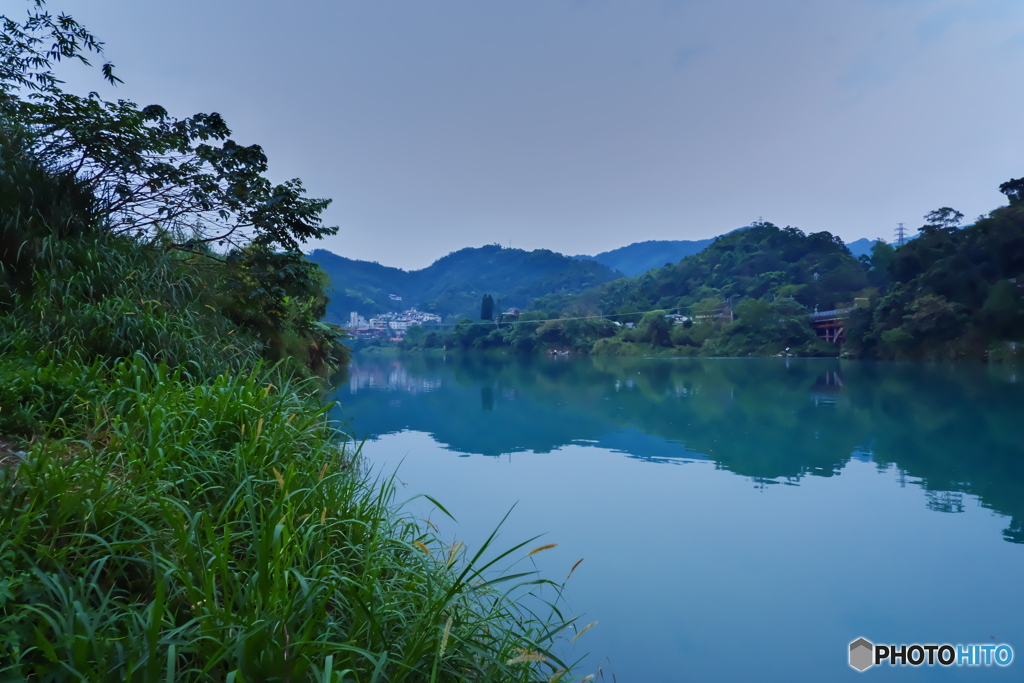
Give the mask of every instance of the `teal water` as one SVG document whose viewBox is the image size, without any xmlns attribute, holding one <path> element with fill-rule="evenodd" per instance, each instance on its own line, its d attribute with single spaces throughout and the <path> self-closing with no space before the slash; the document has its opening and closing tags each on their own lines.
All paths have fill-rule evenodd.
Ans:
<svg viewBox="0 0 1024 683">
<path fill-rule="evenodd" d="M 622 683 L 674 681 L 1024 680 L 1024 371 L 976 365 L 875 364 L 820 360 L 413 357 L 358 356 L 349 373 L 338 379 L 336 416 L 366 442 L 364 456 L 377 473 L 399 472 L 403 496 L 426 493 L 440 500 L 458 521 L 450 521 L 418 497 L 409 509 L 436 522 L 444 539 L 480 543 L 512 508 L 498 540 L 508 546 L 542 533 L 536 544 L 559 544 L 530 558 L 543 575 L 560 581 L 578 559 L 585 558 L 566 585 L 564 606 L 584 624 L 599 622 L 562 653 L 569 659 L 584 657 L 580 671 Z M 1007 643 L 1015 649 L 1015 661 L 1006 668 L 876 667 L 860 674 L 847 665 L 848 644 L 860 636 L 876 643 Z"/>
</svg>

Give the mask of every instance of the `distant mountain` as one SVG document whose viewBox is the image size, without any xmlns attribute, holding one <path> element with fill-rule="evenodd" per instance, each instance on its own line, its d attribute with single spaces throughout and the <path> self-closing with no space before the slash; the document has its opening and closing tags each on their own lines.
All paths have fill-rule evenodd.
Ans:
<svg viewBox="0 0 1024 683">
<path fill-rule="evenodd" d="M 849 249 L 854 257 L 858 257 L 862 255 L 870 255 L 871 249 L 878 240 L 870 240 L 866 238 L 862 238 L 846 244 L 847 248 Z"/>
<path fill-rule="evenodd" d="M 573 258 L 592 260 L 605 265 L 630 277 L 634 277 L 652 269 L 662 267 L 669 263 L 674 263 L 688 256 L 699 253 L 713 242 L 715 238 L 701 240 L 654 240 L 634 243 L 612 250 L 600 253 L 594 256 L 578 255 Z"/>
<path fill-rule="evenodd" d="M 688 256 L 699 254 L 718 237 L 701 240 L 654 240 L 634 243 L 612 250 L 600 253 L 594 256 L 578 255 L 573 258 L 593 260 L 619 271 L 630 277 L 634 277 L 650 270 L 663 267 L 667 264 L 675 263 Z M 876 240 L 862 238 L 846 244 L 855 258 L 869 253 Z M 736 231 L 732 231 L 721 236 L 727 235 Z"/>
<path fill-rule="evenodd" d="M 527 251 L 503 248 L 498 244 L 478 248 L 467 248 L 451 253 L 421 270 L 407 271 L 370 262 L 351 259 L 320 249 L 311 252 L 307 258 L 319 264 L 330 277 L 332 285 L 326 320 L 338 324 L 347 324 L 350 312 L 355 311 L 365 316 L 417 306 L 421 311 L 432 312 L 450 320 L 465 316 L 474 319 L 479 317 L 481 298 L 490 293 L 502 310 L 512 307 L 526 309 L 538 296 L 576 293 L 622 276 L 610 268 L 594 261 L 579 260 L 548 250 Z"/>
</svg>

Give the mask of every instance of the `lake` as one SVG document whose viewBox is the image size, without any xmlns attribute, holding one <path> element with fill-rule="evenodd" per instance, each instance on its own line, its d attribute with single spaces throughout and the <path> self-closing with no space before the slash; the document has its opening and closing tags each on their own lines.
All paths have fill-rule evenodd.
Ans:
<svg viewBox="0 0 1024 683">
<path fill-rule="evenodd" d="M 570 659 L 586 656 L 577 672 L 608 681 L 650 683 L 685 681 L 1024 680 L 1024 368 L 851 362 L 829 359 L 660 359 L 357 355 L 347 374 L 338 377 L 334 416 L 365 442 L 364 458 L 378 475 L 398 471 L 401 497 L 431 494 L 459 521 L 453 522 L 418 497 L 408 509 L 435 522 L 443 538 L 479 545 L 511 509 L 498 539 L 506 547 L 542 534 L 531 546 L 559 544 L 520 565 L 560 582 L 578 559 L 584 558 L 566 584 L 563 605 L 584 624 L 599 622 L 561 653 Z M 860 637 L 879 644 L 1009 644 L 1016 656 L 1008 667 L 876 666 L 861 674 L 848 665 L 849 644 Z"/>
</svg>

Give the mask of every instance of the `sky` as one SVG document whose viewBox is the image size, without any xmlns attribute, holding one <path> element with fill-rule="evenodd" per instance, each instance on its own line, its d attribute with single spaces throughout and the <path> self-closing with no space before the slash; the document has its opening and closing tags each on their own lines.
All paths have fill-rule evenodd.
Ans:
<svg viewBox="0 0 1024 683">
<path fill-rule="evenodd" d="M 111 90 L 94 73 L 70 72 L 69 89 L 164 106 L 175 116 L 214 111 L 223 114 L 239 143 L 264 146 L 274 181 L 300 177 L 311 196 L 333 198 L 324 222 L 340 227 L 337 235 L 306 246 L 408 269 L 421 268 L 459 248 L 489 244 L 591 254 L 650 239 L 704 239 L 761 219 L 811 232 L 827 230 L 849 241 L 863 237 L 892 239 L 898 222 L 917 229 L 928 211 L 950 205 L 971 219 L 1005 203 L 997 185 L 1024 174 L 1024 3 L 1019 0 L 454 0 L 178 0 L 158 3 L 135 0 L 48 0 L 51 12 L 67 11 L 106 43 L 106 56 L 125 83 Z M 17 0 L 4 0 L 4 13 L 18 17 Z"/>
</svg>

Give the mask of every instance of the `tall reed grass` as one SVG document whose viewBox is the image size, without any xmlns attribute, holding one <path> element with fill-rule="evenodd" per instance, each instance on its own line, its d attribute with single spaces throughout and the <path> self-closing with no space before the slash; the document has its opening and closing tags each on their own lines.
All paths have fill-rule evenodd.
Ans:
<svg viewBox="0 0 1024 683">
<path fill-rule="evenodd" d="M 321 408 L 312 408 L 300 386 L 267 384 L 267 368 L 196 384 L 184 369 L 151 362 L 140 354 L 108 368 L 84 368 L 91 383 L 72 411 L 57 420 L 66 438 L 37 440 L 0 493 L 0 608 L 0 676 L 45 680 L 428 681 L 460 680 L 491 681 L 545 680 L 563 665 L 549 652 L 556 632 L 565 624 L 557 610 L 540 616 L 527 613 L 512 599 L 525 584 L 541 583 L 529 573 L 493 575 L 487 570 L 525 548 L 524 543 L 485 561 L 486 546 L 472 555 L 443 547 L 431 530 L 396 513 L 394 481 L 369 481 L 358 472 L 356 453 L 339 449 Z"/>
</svg>

